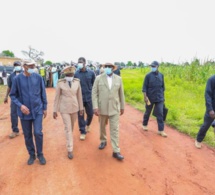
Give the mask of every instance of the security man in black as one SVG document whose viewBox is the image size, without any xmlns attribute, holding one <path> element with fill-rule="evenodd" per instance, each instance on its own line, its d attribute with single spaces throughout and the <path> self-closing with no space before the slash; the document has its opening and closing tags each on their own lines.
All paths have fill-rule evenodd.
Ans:
<svg viewBox="0 0 215 195">
<path fill-rule="evenodd" d="M 214 75 L 210 77 L 207 82 L 205 92 L 205 101 L 206 109 L 204 117 L 204 122 L 202 126 L 200 128 L 195 141 L 195 146 L 200 149 L 201 147 L 201 143 L 205 137 L 208 130 L 210 126 L 213 122 L 215 118 L 215 75 Z"/>
<path fill-rule="evenodd" d="M 158 71 L 159 65 L 158 61 L 153 61 L 150 66 L 151 66 L 151 72 L 147 74 L 144 80 L 143 84 L 142 91 L 144 95 L 144 100 L 146 105 L 145 108 L 146 109 L 143 118 L 143 130 L 147 131 L 149 127 L 147 127 L 150 115 L 153 108 L 153 106 L 156 113 L 157 120 L 158 126 L 158 134 L 162 136 L 163 137 L 167 137 L 167 135 L 164 131 L 163 111 L 164 103 L 164 93 L 165 89 L 164 78 L 163 74 L 162 74 Z"/>
</svg>

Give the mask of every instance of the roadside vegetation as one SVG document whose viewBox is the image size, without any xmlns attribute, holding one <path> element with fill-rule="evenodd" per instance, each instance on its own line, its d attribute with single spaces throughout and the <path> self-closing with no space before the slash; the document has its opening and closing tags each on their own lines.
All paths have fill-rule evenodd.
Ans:
<svg viewBox="0 0 215 195">
<path fill-rule="evenodd" d="M 215 64 L 211 62 L 207 62 L 202 65 L 200 64 L 199 60 L 194 60 L 191 64 L 175 65 L 167 63 L 160 64 L 159 71 L 164 74 L 165 84 L 166 89 L 165 94 L 165 104 L 169 111 L 167 117 L 166 124 L 175 128 L 179 131 L 189 135 L 194 138 L 195 138 L 201 125 L 203 122 L 203 118 L 205 111 L 205 102 L 204 95 L 207 79 L 215 73 Z M 126 101 L 127 102 L 136 108 L 144 112 L 145 108 L 142 91 L 142 86 L 145 75 L 150 72 L 149 66 L 144 68 L 132 69 L 122 69 L 121 74 L 123 79 Z M 211 146 L 215 147 L 215 137 L 212 126 L 208 132 L 205 138 L 204 142 Z"/>
</svg>

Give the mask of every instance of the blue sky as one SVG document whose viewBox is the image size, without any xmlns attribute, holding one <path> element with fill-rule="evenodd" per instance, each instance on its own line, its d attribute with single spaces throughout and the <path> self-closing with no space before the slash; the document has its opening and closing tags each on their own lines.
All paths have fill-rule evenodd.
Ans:
<svg viewBox="0 0 215 195">
<path fill-rule="evenodd" d="M 215 2 L 212 0 L 142 0 L 110 0 L 106 1 L 98 0 L 63 0 L 59 1 L 43 0 L 10 0 L 1 2 L 1 9 L 0 13 L 2 29 L 0 31 L 0 51 L 8 49 L 14 52 L 16 56 L 23 57 L 20 50 L 27 50 L 29 45 L 45 53 L 44 60 L 50 60 L 54 62 L 69 61 L 77 61 L 78 57 L 82 56 L 94 61 L 99 61 L 99 63 L 121 61 L 141 61 L 149 63 L 153 60 L 175 62 L 191 61 L 195 56 L 203 60 L 215 58 L 215 45 L 214 8 Z"/>
</svg>

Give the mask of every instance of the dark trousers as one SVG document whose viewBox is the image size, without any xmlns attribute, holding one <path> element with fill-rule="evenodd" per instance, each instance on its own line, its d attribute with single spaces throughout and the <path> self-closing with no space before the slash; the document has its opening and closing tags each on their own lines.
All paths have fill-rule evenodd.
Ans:
<svg viewBox="0 0 215 195">
<path fill-rule="evenodd" d="M 149 118 L 153 108 L 153 106 L 156 112 L 156 116 L 158 125 L 158 131 L 163 131 L 164 129 L 163 113 L 163 110 L 164 102 L 157 102 L 155 103 L 150 103 L 152 104 L 148 106 L 148 105 L 145 106 L 146 110 L 143 117 L 143 125 L 146 126 L 148 125 Z"/>
<path fill-rule="evenodd" d="M 93 112 L 92 101 L 88 102 L 83 102 L 83 105 L 85 109 L 86 115 L 87 113 L 87 118 L 85 122 L 84 115 L 84 113 L 81 117 L 80 114 L 80 112 L 78 112 L 78 117 L 79 129 L 81 133 L 82 134 L 86 134 L 86 128 L 85 130 L 86 125 L 88 126 L 90 125 L 93 118 Z"/>
<path fill-rule="evenodd" d="M 211 125 L 214 120 L 214 119 L 210 117 L 209 113 L 206 112 L 204 116 L 204 122 L 202 126 L 201 126 L 197 135 L 197 140 L 198 142 L 202 142 L 207 132 Z"/>
<path fill-rule="evenodd" d="M 29 155 L 35 155 L 35 148 L 33 140 L 33 133 L 34 133 L 34 138 L 35 138 L 37 154 L 38 156 L 42 154 L 43 141 L 42 124 L 43 116 L 42 114 L 38 114 L 34 120 L 22 120 L 21 118 L 21 122 L 24 134 L 26 148 L 27 148 Z M 34 132 L 32 132 L 32 126 L 34 131 Z"/>
<path fill-rule="evenodd" d="M 10 110 L 11 108 L 10 113 L 11 119 L 11 123 L 12 131 L 18 133 L 19 132 L 18 125 L 18 120 L 17 109 L 17 105 L 11 101 Z"/>
</svg>

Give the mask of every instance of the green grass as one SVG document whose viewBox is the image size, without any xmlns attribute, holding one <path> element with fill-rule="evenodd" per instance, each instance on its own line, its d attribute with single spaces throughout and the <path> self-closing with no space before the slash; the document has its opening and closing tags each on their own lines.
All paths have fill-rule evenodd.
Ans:
<svg viewBox="0 0 215 195">
<path fill-rule="evenodd" d="M 160 70 L 164 75 L 166 91 L 165 92 L 165 105 L 169 110 L 166 122 L 166 124 L 175 128 L 179 131 L 189 135 L 194 138 L 195 138 L 202 123 L 205 111 L 205 104 L 204 93 L 207 80 L 213 74 L 215 66 L 209 65 L 204 66 L 200 66 L 195 64 L 188 66 L 160 66 Z M 143 81 L 146 74 L 150 72 L 150 68 L 143 68 L 141 69 L 123 69 L 121 72 L 123 80 L 126 102 L 127 102 L 139 110 L 144 111 L 145 107 L 143 99 L 142 88 Z M 204 142 L 211 146 L 215 147 L 215 140 L 213 130 L 213 128 L 210 128 L 204 140 Z"/>
</svg>

